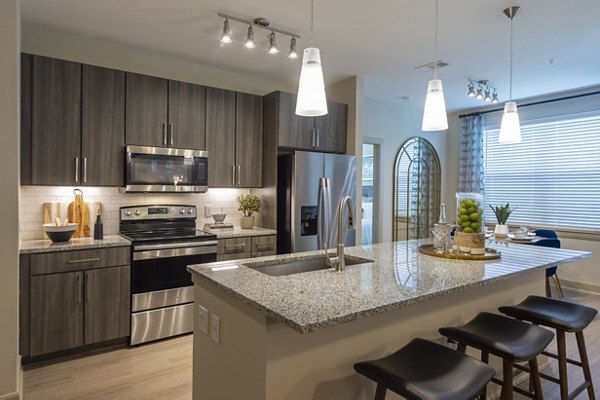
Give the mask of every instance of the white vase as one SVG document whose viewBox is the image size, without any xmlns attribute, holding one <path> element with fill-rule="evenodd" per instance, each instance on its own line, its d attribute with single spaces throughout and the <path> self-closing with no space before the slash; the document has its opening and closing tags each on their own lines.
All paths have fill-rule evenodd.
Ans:
<svg viewBox="0 0 600 400">
<path fill-rule="evenodd" d="M 241 229 L 252 229 L 254 224 L 254 216 L 241 216 L 240 219 L 240 225 Z"/>
<path fill-rule="evenodd" d="M 509 233 L 509 229 L 508 225 L 504 224 L 496 224 L 494 232 L 497 237 L 503 237 L 505 236 Z"/>
</svg>

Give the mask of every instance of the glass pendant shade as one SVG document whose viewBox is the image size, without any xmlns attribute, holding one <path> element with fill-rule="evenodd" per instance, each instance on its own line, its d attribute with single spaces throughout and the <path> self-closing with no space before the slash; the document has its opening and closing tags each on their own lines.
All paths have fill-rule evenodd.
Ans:
<svg viewBox="0 0 600 400">
<path fill-rule="evenodd" d="M 503 143 L 517 143 L 521 142 L 521 138 L 520 123 L 517 109 L 517 105 L 515 101 L 510 101 L 505 103 L 504 111 L 501 123 L 501 125 L 498 142 Z"/>
<path fill-rule="evenodd" d="M 318 48 L 311 47 L 304 49 L 302 66 L 300 74 L 298 93 L 295 114 L 302 116 L 322 116 L 328 113 L 323 74 L 322 70 L 320 52 Z"/>
<path fill-rule="evenodd" d="M 445 102 L 443 94 L 442 81 L 437 79 L 429 81 L 423 116 L 422 127 L 422 131 L 436 131 L 447 130 L 448 126 Z"/>
</svg>

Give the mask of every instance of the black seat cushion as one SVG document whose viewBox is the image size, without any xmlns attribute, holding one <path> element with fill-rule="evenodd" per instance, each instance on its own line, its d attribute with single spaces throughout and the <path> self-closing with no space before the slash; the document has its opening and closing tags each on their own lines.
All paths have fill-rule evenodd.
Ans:
<svg viewBox="0 0 600 400">
<path fill-rule="evenodd" d="M 507 315 L 520 319 L 570 332 L 577 332 L 582 330 L 589 325 L 597 314 L 597 310 L 587 306 L 568 301 L 545 297 L 531 295 L 518 305 L 501 307 L 500 306 L 499 311 Z"/>
<path fill-rule="evenodd" d="M 494 375 L 495 370 L 489 366 L 442 345 L 422 339 L 416 338 L 399 350 L 389 356 L 372 361 L 360 362 L 354 365 L 356 371 L 400 395 L 410 399 L 453 400 L 461 400 L 475 398 L 484 388 Z"/>
<path fill-rule="evenodd" d="M 513 361 L 527 361 L 537 356 L 552 340 L 554 336 L 553 332 L 539 326 L 519 321 L 497 314 L 482 312 L 469 322 L 461 327 L 446 327 L 439 329 L 440 333 L 448 338 L 467 345 Z"/>
</svg>

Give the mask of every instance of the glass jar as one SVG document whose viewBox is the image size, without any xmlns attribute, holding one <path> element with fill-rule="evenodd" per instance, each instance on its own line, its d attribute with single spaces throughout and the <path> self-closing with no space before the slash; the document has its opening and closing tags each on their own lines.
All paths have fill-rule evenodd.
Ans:
<svg viewBox="0 0 600 400">
<path fill-rule="evenodd" d="M 480 233 L 485 231 L 484 216 L 483 204 L 484 196 L 480 193 L 462 193 L 458 192 L 456 195 L 456 224 L 460 232 L 471 233 Z"/>
</svg>

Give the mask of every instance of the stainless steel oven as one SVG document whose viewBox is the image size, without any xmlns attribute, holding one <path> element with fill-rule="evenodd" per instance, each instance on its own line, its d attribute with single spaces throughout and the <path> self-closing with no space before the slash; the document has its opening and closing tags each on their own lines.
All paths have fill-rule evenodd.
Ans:
<svg viewBox="0 0 600 400">
<path fill-rule="evenodd" d="M 125 186 L 121 192 L 186 192 L 190 193 L 205 192 L 208 186 L 208 155 L 206 151 L 171 148 L 139 146 L 126 145 Z"/>
<path fill-rule="evenodd" d="M 121 211 L 120 234 L 132 241 L 131 282 L 132 303 L 131 316 L 131 344 L 133 345 L 193 331 L 193 284 L 186 266 L 216 261 L 217 241 L 214 235 L 196 230 L 196 208 L 192 206 L 170 205 L 166 206 L 143 206 L 123 207 Z"/>
</svg>

